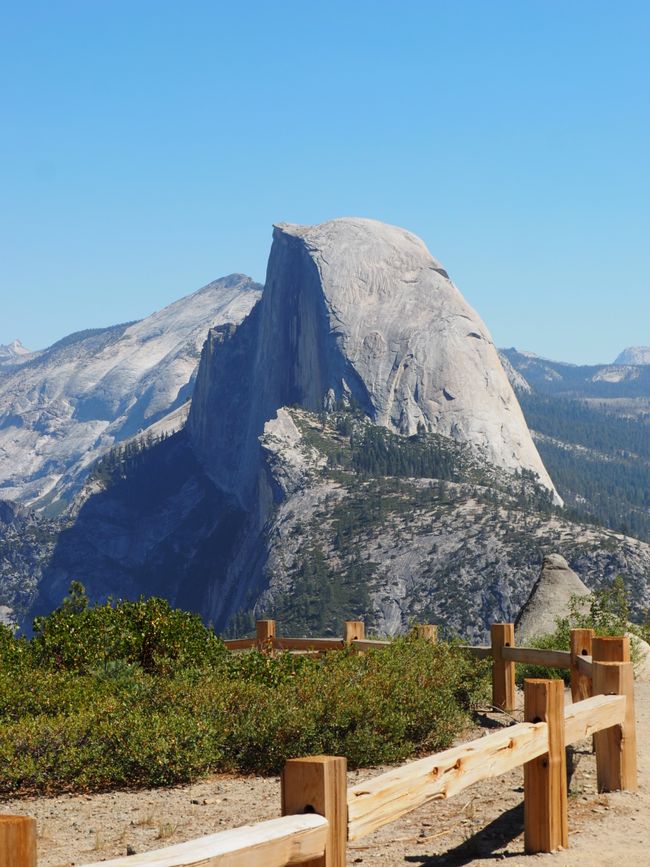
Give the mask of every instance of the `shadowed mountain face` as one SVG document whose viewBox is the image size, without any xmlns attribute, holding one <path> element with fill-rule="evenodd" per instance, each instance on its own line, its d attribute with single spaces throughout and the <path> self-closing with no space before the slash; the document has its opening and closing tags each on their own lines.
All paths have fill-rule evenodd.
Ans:
<svg viewBox="0 0 650 867">
<path fill-rule="evenodd" d="M 51 611 L 61 600 L 74 576 L 83 581 L 92 599 L 136 598 L 142 594 L 164 596 L 183 609 L 204 612 L 212 605 L 211 592 L 223 594 L 225 575 L 243 518 L 241 511 L 206 478 L 188 445 L 185 433 L 181 432 L 126 460 L 106 488 L 89 497 L 81 506 L 73 521 L 58 534 L 55 547 L 44 568 L 37 599 L 31 610 L 32 615 Z"/>
<path fill-rule="evenodd" d="M 0 370 L 0 496 L 41 508 L 61 499 L 68 501 L 81 484 L 91 464 L 114 445 L 144 431 L 190 399 L 201 348 L 208 328 L 221 323 L 242 321 L 259 297 L 261 287 L 242 275 L 233 275 L 216 281 L 139 322 L 75 333 L 45 350 L 28 354 L 13 343 L 7 350 Z"/>
</svg>

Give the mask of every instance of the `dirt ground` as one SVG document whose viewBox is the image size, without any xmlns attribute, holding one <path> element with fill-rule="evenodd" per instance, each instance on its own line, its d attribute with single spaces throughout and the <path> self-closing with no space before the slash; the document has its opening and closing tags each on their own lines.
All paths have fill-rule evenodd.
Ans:
<svg viewBox="0 0 650 867">
<path fill-rule="evenodd" d="M 463 865 L 486 867 L 502 860 L 512 867 L 535 865 L 561 867 L 648 867 L 650 860 L 650 684 L 636 684 L 637 733 L 639 752 L 639 791 L 632 793 L 622 792 L 599 796 L 595 789 L 595 762 L 590 741 L 574 746 L 569 802 L 570 849 L 551 855 L 523 856 L 523 769 L 478 784 L 446 802 L 435 802 L 348 847 L 348 865 L 414 865 L 456 867 Z M 0 812 L 35 816 L 38 822 L 39 867 L 71 867 L 156 848 L 244 824 L 280 816 L 280 778 L 219 776 L 204 782 L 176 788 L 95 795 L 13 800 L 0 803 Z M 350 784 L 367 779 L 384 769 L 349 773 Z M 489 729 L 504 722 L 495 715 L 485 715 L 482 721 Z"/>
</svg>

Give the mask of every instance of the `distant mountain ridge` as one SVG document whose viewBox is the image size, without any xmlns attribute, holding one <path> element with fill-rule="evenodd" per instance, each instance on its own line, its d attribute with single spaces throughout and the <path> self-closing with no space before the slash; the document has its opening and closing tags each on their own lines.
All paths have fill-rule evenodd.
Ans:
<svg viewBox="0 0 650 867">
<path fill-rule="evenodd" d="M 41 508 L 72 497 L 92 463 L 114 445 L 146 430 L 189 400 L 202 345 L 209 328 L 224 323 L 238 323 L 246 316 L 260 295 L 261 287 L 245 275 L 235 274 L 220 279 L 142 320 L 99 329 L 90 329 L 69 335 L 46 349 L 30 354 L 16 341 L 5 350 L 5 364 L 0 366 L 0 498 L 13 499 Z"/>
<path fill-rule="evenodd" d="M 550 361 L 528 353 L 510 349 L 501 351 L 503 359 L 538 448 L 567 505 L 582 515 L 587 515 L 613 529 L 650 541 L 650 366 L 631 364 L 582 366 Z"/>
<path fill-rule="evenodd" d="M 578 399 L 603 401 L 610 404 L 612 410 L 624 406 L 626 410 L 634 409 L 635 401 L 640 412 L 646 410 L 650 405 L 650 365 L 635 363 L 624 363 L 589 365 L 580 365 L 551 360 L 513 348 L 499 350 L 501 355 L 520 378 L 516 381 L 511 378 L 514 388 L 521 390 L 523 381 L 541 393 Z"/>
</svg>

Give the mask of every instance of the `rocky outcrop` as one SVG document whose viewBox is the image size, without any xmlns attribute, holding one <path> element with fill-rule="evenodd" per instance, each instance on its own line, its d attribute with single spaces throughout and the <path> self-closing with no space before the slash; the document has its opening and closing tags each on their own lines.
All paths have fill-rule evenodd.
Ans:
<svg viewBox="0 0 650 867">
<path fill-rule="evenodd" d="M 591 592 L 572 569 L 562 555 L 555 553 L 544 557 L 541 572 L 515 622 L 515 633 L 518 644 L 526 644 L 537 637 L 553 632 L 558 618 L 565 617 L 570 613 L 570 604 L 573 597 L 584 597 L 586 610 Z"/>
<path fill-rule="evenodd" d="M 200 352 L 208 328 L 219 324 L 240 322 L 258 299 L 261 287 L 242 275 L 232 275 L 217 281 L 138 322 L 73 334 L 44 351 L 28 354 L 13 345 L 13 363 L 0 366 L 0 496 L 40 507 L 71 496 L 78 487 L 91 464 L 114 445 L 144 431 L 188 400 L 191 395 Z"/>
<path fill-rule="evenodd" d="M 420 239 L 405 230 L 369 220 L 346 218 L 311 227 L 282 224 L 276 225 L 263 296 L 253 312 L 238 329 L 213 329 L 204 348 L 188 425 L 194 448 L 214 482 L 246 503 L 254 494 L 259 464 L 259 435 L 280 407 L 297 404 L 312 411 L 320 411 L 332 400 L 357 404 L 373 422 L 405 436 L 429 430 L 478 447 L 487 461 L 512 472 L 529 471 L 549 490 L 554 488 L 534 445 L 488 331 Z"/>
<path fill-rule="evenodd" d="M 503 352 L 499 352 L 499 358 L 508 379 L 515 392 L 521 392 L 529 394 L 533 391 L 530 385 L 522 375 L 514 367 L 507 356 Z"/>
<path fill-rule="evenodd" d="M 280 408 L 275 418 L 266 423 L 263 434 L 260 438 L 265 463 L 269 471 L 270 478 L 274 481 L 278 489 L 277 501 L 284 499 L 306 485 L 313 477 L 315 472 L 326 466 L 327 458 L 316 450 L 305 446 L 302 436 L 291 415 L 285 408 Z"/>
<path fill-rule="evenodd" d="M 40 517 L 16 503 L 0 500 L 0 623 L 16 624 L 22 621 L 30 609 L 37 594 L 43 568 L 52 556 L 55 547 L 59 527 L 56 521 Z"/>
</svg>

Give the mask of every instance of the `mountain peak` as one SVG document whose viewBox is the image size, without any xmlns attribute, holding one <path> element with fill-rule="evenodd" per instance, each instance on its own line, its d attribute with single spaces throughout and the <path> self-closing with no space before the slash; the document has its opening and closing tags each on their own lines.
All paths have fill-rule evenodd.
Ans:
<svg viewBox="0 0 650 867">
<path fill-rule="evenodd" d="M 14 339 L 11 343 L 4 345 L 0 345 L 0 360 L 20 358 L 22 356 L 31 354 L 29 349 L 25 348 L 20 339 Z"/>
<path fill-rule="evenodd" d="M 486 326 L 466 301 L 419 237 L 404 229 L 365 218 L 346 217 L 311 226 L 276 223 L 264 291 L 256 311 L 232 337 L 213 332 L 201 363 L 189 423 L 194 446 L 215 482 L 230 492 L 250 491 L 257 478 L 256 456 L 264 425 L 282 406 L 295 405 L 317 412 L 336 400 L 358 405 L 373 422 L 408 437 L 424 429 L 479 447 L 489 462 L 512 471 L 529 470 L 539 477 L 541 484 L 555 491 L 537 451 Z M 222 371 L 237 371 L 236 389 Z M 231 452 L 237 460 L 223 458 Z"/>
<path fill-rule="evenodd" d="M 380 265 L 386 264 L 391 258 L 397 256 L 391 265 L 397 269 L 407 262 L 417 261 L 425 267 L 432 267 L 438 271 L 443 270 L 441 264 L 431 256 L 423 241 L 415 234 L 403 228 L 368 218 L 354 217 L 341 217 L 317 225 L 305 225 L 286 223 L 274 223 L 274 239 L 278 240 L 283 235 L 302 239 L 309 249 L 321 249 L 324 255 L 327 248 L 335 248 L 340 258 L 352 257 L 358 263 L 374 263 Z"/>
<path fill-rule="evenodd" d="M 650 365 L 650 346 L 637 346 L 627 348 L 620 353 L 615 360 L 613 364 L 636 365 Z"/>
</svg>

